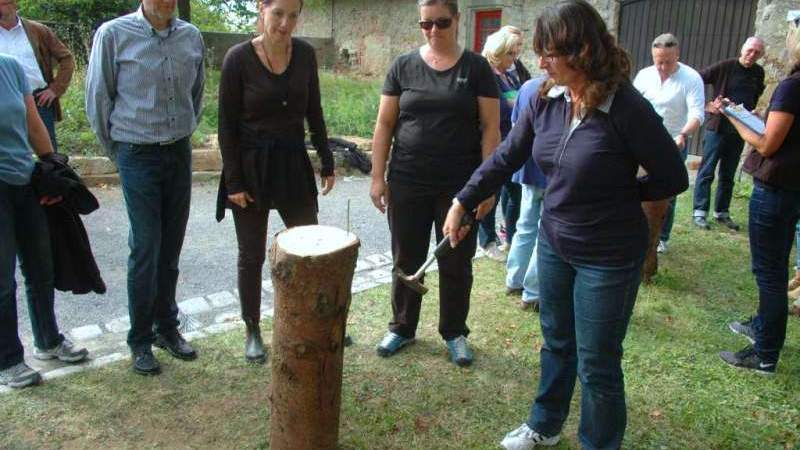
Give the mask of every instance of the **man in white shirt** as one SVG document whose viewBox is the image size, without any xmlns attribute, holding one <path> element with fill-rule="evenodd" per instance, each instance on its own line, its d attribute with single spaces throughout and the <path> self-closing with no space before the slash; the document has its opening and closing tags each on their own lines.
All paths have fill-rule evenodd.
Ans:
<svg viewBox="0 0 800 450">
<path fill-rule="evenodd" d="M 704 118 L 704 84 L 700 75 L 692 68 L 679 62 L 680 53 L 678 40 L 674 35 L 667 33 L 655 38 L 652 44 L 652 55 L 654 64 L 639 71 L 634 80 L 634 85 L 653 106 L 656 111 L 663 119 L 663 124 L 675 141 L 677 147 L 685 161 L 687 155 L 688 139 L 700 126 Z M 674 218 L 676 201 L 674 197 L 670 202 L 661 231 L 657 252 L 662 253 L 666 250 Z"/>
<path fill-rule="evenodd" d="M 58 151 L 55 129 L 55 122 L 62 119 L 61 107 L 59 98 L 66 92 L 70 84 L 75 67 L 74 58 L 70 51 L 49 27 L 37 22 L 20 17 L 17 12 L 16 0 L 0 0 L 0 54 L 6 54 L 14 58 L 21 66 L 31 88 L 39 114 L 47 128 L 54 150 Z"/>
</svg>

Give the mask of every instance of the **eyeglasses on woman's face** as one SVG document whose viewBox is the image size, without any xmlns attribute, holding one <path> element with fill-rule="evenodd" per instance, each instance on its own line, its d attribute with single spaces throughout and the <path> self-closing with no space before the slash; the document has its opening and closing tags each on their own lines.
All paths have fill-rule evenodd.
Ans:
<svg viewBox="0 0 800 450">
<path fill-rule="evenodd" d="M 563 56 L 563 55 L 553 52 L 546 52 L 548 53 L 538 55 L 540 61 L 549 64 L 553 64 L 557 61 L 559 60 L 557 59 Z"/>
<path fill-rule="evenodd" d="M 443 30 L 448 28 L 452 25 L 453 19 L 450 17 L 444 17 L 431 20 L 421 20 L 418 22 L 421 29 L 428 31 L 432 30 L 435 25 L 437 29 Z"/>
</svg>

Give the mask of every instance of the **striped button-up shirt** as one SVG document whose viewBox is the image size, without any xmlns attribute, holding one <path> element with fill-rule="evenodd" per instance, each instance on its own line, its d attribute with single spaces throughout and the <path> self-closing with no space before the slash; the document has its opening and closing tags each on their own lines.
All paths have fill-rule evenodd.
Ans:
<svg viewBox="0 0 800 450">
<path fill-rule="evenodd" d="M 204 46 L 201 34 L 195 26 L 174 18 L 166 30 L 156 31 L 145 17 L 140 6 L 138 11 L 104 23 L 96 32 L 86 77 L 86 113 L 99 141 L 112 158 L 113 141 L 137 144 L 150 144 L 171 142 L 191 135 L 200 119 L 204 79 Z"/>
</svg>

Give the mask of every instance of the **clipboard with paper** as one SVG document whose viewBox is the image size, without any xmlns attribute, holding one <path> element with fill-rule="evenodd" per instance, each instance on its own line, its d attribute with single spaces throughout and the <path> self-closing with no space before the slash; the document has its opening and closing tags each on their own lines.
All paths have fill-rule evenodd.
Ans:
<svg viewBox="0 0 800 450">
<path fill-rule="evenodd" d="M 724 112 L 740 122 L 753 131 L 763 136 L 765 132 L 765 123 L 761 118 L 749 111 L 741 104 L 737 105 L 730 103 L 723 106 Z"/>
</svg>

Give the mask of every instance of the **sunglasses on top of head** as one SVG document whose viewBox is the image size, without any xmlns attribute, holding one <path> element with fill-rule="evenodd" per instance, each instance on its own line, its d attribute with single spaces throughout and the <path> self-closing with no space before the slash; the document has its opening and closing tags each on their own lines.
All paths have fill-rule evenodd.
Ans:
<svg viewBox="0 0 800 450">
<path fill-rule="evenodd" d="M 419 23 L 420 28 L 427 31 L 433 29 L 434 25 L 439 29 L 445 29 L 449 28 L 452 24 L 453 20 L 452 18 L 438 18 L 434 20 L 420 20 Z"/>
</svg>

